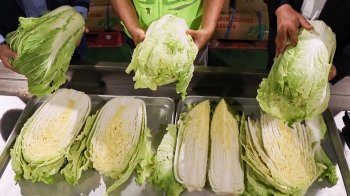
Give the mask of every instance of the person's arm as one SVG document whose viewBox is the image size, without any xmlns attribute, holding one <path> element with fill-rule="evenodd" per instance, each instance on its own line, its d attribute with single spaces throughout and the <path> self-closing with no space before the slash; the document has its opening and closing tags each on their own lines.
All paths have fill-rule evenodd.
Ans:
<svg viewBox="0 0 350 196">
<path fill-rule="evenodd" d="M 17 59 L 17 53 L 11 50 L 9 46 L 5 41 L 4 35 L 0 34 L 0 59 L 5 67 L 14 71 L 13 67 L 12 65 L 8 63 L 8 59 L 11 58 L 15 59 L 16 57 Z"/>
<path fill-rule="evenodd" d="M 191 35 L 193 37 L 194 41 L 199 49 L 199 50 L 203 48 L 206 43 L 208 42 L 214 32 L 217 22 L 219 16 L 224 2 L 224 0 L 203 0 L 203 9 L 202 24 L 202 28 L 199 30 L 188 30 L 187 33 Z"/>
<path fill-rule="evenodd" d="M 124 24 L 126 28 L 132 37 L 133 40 L 136 46 L 137 45 L 145 38 L 145 33 L 142 29 L 139 22 L 137 13 L 135 8 L 131 0 L 111 0 L 111 3 L 114 9 L 117 13 Z"/>
</svg>

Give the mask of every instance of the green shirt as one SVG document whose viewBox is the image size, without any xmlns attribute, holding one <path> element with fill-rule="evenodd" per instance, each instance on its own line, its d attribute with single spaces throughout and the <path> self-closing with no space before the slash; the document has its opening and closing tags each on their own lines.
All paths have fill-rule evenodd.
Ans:
<svg viewBox="0 0 350 196">
<path fill-rule="evenodd" d="M 146 31 L 150 25 L 153 21 L 158 19 L 167 14 L 171 14 L 182 18 L 186 21 L 189 28 L 190 29 L 196 30 L 200 29 L 201 25 L 203 10 L 203 0 L 133 0 L 134 5 L 136 10 L 139 17 L 139 22 L 143 30 Z M 125 27 L 125 32 L 131 37 L 128 32 Z"/>
</svg>

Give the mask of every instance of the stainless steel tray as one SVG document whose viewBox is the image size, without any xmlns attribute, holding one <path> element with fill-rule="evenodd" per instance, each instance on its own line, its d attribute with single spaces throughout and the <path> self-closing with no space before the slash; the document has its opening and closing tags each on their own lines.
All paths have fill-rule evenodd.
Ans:
<svg viewBox="0 0 350 196">
<path fill-rule="evenodd" d="M 342 149 L 342 144 L 331 112 L 328 108 L 323 114 L 324 119 L 327 125 L 328 131 L 324 139 L 321 144 L 323 149 L 328 156 L 336 167 L 337 171 L 337 175 L 339 179 L 337 184 L 333 186 L 325 179 L 322 181 L 318 181 L 314 182 L 305 195 L 308 196 L 313 196 L 317 195 L 322 196 L 342 196 L 349 195 L 350 187 L 350 175 L 349 168 L 346 161 L 344 153 Z M 247 115 L 249 115 L 254 119 L 260 118 L 260 108 L 258 103 L 255 98 L 240 98 L 224 97 L 227 102 L 233 107 L 238 110 L 243 112 Z M 198 103 L 205 100 L 209 100 L 211 103 L 216 104 L 220 101 L 221 97 L 192 96 L 188 96 L 182 101 L 180 100 L 177 105 L 175 121 L 176 122 L 180 114 L 187 111 L 187 104 Z M 210 186 L 207 182 L 205 188 L 201 191 L 195 191 L 190 193 L 185 191 L 180 195 L 203 196 L 215 195 Z"/>
<path fill-rule="evenodd" d="M 27 196 L 44 196 L 61 195 L 70 196 L 81 195 L 102 196 L 106 189 L 106 185 L 110 186 L 115 180 L 103 177 L 95 170 L 90 169 L 82 173 L 82 176 L 77 185 L 71 186 L 65 182 L 63 176 L 57 173 L 57 183 L 49 185 L 41 182 L 32 184 L 30 180 L 22 180 L 16 184 L 14 180 L 15 175 L 12 169 L 10 157 L 9 153 L 15 142 L 16 137 L 20 133 L 21 129 L 26 121 L 35 111 L 48 97 L 48 96 L 41 98 L 34 98 L 29 101 L 16 124 L 13 132 L 10 136 L 0 157 L 0 196 L 17 196 L 22 195 Z M 175 105 L 172 99 L 163 97 L 144 97 L 136 96 L 144 101 L 146 105 L 147 115 L 147 126 L 150 128 L 152 136 L 152 150 L 155 152 L 164 134 L 165 134 L 167 125 L 174 123 Z M 129 179 L 114 191 L 109 194 L 117 196 L 122 195 L 128 196 L 145 195 L 163 195 L 163 191 L 147 183 L 146 183 L 140 187 L 135 184 L 135 175 L 133 174 Z M 92 107 L 92 113 L 93 113 L 100 108 L 109 100 L 118 96 L 91 95 Z"/>
</svg>

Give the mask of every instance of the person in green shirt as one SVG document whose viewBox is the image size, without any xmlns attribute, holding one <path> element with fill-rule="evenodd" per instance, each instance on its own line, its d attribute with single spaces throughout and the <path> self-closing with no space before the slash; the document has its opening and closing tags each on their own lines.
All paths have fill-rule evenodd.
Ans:
<svg viewBox="0 0 350 196">
<path fill-rule="evenodd" d="M 185 19 L 190 30 L 186 32 L 193 37 L 195 43 L 199 50 L 197 57 L 194 62 L 194 65 L 201 65 L 206 66 L 208 57 L 208 42 L 212 35 L 215 29 L 219 15 L 223 6 L 224 0 L 111 0 L 111 4 L 120 17 L 124 25 L 127 36 L 128 34 L 126 42 L 130 45 L 132 51 L 145 37 L 145 33 L 152 22 L 167 14 L 172 14 Z"/>
</svg>

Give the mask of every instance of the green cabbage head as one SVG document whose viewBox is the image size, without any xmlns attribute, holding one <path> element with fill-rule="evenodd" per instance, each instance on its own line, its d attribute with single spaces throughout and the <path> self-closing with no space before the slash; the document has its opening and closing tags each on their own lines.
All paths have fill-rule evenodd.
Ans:
<svg viewBox="0 0 350 196">
<path fill-rule="evenodd" d="M 134 88 L 149 88 L 156 91 L 157 87 L 167 84 L 178 81 L 176 88 L 177 93 L 181 93 L 183 98 L 185 97 L 187 88 L 191 79 L 192 79 L 194 67 L 193 62 L 198 52 L 198 48 L 190 35 L 186 34 L 188 27 L 184 19 L 171 15 L 166 15 L 157 20 L 152 22 L 146 33 L 146 37 L 143 42 L 137 45 L 133 54 L 131 62 L 126 71 L 126 73 L 130 73 L 133 69 L 136 75 L 132 78 L 135 82 Z"/>
<path fill-rule="evenodd" d="M 277 58 L 276 57 L 268 78 L 263 79 L 258 90 L 257 99 L 262 109 L 266 112 L 277 118 L 281 119 L 291 124 L 307 119 L 312 119 L 316 116 L 321 113 L 327 108 L 330 96 L 328 80 L 328 75 L 331 67 L 336 45 L 335 35 L 330 28 L 323 21 L 309 21 L 314 27 L 314 31 L 308 31 L 304 29 L 300 29 L 298 37 L 298 43 L 296 47 L 288 45 L 285 52 Z"/>
<path fill-rule="evenodd" d="M 18 58 L 14 59 L 9 59 L 9 63 L 12 64 L 14 69 L 18 72 L 26 76 L 28 80 L 28 92 L 39 97 L 46 95 L 59 88 L 59 86 L 66 82 L 66 73 L 73 53 L 75 49 L 75 45 L 82 35 L 84 29 L 85 23 L 84 19 L 81 14 L 75 11 L 75 9 L 69 6 L 62 6 L 45 14 L 39 18 L 28 18 L 20 17 L 19 20 L 20 24 L 17 30 L 7 34 L 6 41 L 12 50 L 18 52 Z"/>
</svg>

